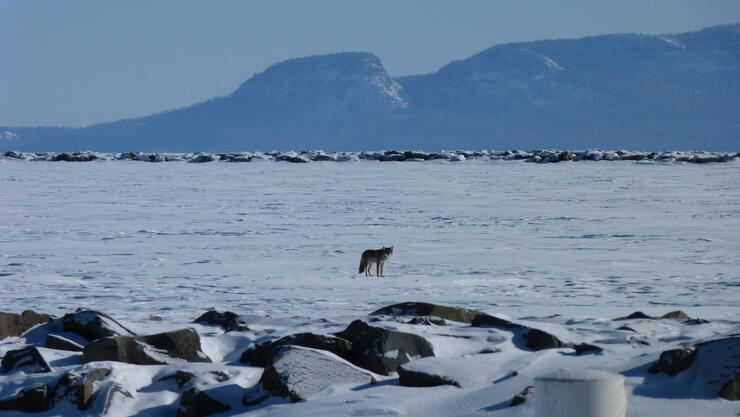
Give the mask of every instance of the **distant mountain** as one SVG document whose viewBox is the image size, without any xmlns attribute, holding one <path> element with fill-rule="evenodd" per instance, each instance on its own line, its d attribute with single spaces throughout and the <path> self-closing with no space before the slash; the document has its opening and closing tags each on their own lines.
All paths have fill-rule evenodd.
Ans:
<svg viewBox="0 0 740 417">
<path fill-rule="evenodd" d="M 353 52 L 301 58 L 281 62 L 250 78 L 229 96 L 146 117 L 100 124 L 84 128 L 0 128 L 0 150 L 54 151 L 89 149 L 100 151 L 222 151 L 292 149 L 348 150 L 401 148 L 440 149 L 502 149 L 547 147 L 570 148 L 625 148 L 639 150 L 693 149 L 735 151 L 740 144 L 740 24 L 711 27 L 697 32 L 669 35 L 616 34 L 569 40 L 553 40 L 497 45 L 469 58 L 450 63 L 435 73 L 392 79 L 374 54 Z"/>
</svg>

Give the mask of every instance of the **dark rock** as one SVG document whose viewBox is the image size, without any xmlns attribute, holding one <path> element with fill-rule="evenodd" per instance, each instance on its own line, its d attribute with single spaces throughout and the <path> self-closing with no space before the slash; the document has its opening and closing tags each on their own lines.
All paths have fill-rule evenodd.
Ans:
<svg viewBox="0 0 740 417">
<path fill-rule="evenodd" d="M 647 315 L 643 312 L 637 311 L 627 316 L 614 319 L 612 320 L 615 321 L 620 321 L 634 319 L 655 319 L 654 317 Z"/>
<path fill-rule="evenodd" d="M 245 324 L 239 320 L 239 316 L 237 314 L 230 311 L 221 312 L 215 311 L 207 311 L 192 322 L 197 323 L 204 323 L 212 325 L 220 325 L 226 332 L 233 331 L 242 331 L 249 330 Z"/>
<path fill-rule="evenodd" d="M 132 336 L 136 334 L 126 328 L 111 317 L 104 313 L 90 310 L 81 310 L 74 313 L 67 314 L 62 317 L 62 321 L 63 331 L 73 332 L 91 341 L 110 336 Z"/>
<path fill-rule="evenodd" d="M 634 332 L 638 332 L 632 328 L 628 326 L 624 325 L 617 328 L 617 330 L 620 330 Z"/>
<path fill-rule="evenodd" d="M 385 375 L 396 370 L 401 365 L 408 362 L 414 357 L 423 357 L 434 356 L 433 347 L 427 340 L 420 336 L 414 334 L 399 332 L 371 326 L 360 320 L 355 320 L 343 331 L 335 335 L 350 341 L 352 345 L 350 361 L 356 365 L 379 374 Z"/>
<path fill-rule="evenodd" d="M 568 345 L 559 340 L 557 337 L 548 333 L 537 329 L 531 328 L 522 334 L 522 335 L 526 341 L 525 347 L 536 351 L 545 349 L 549 349 L 567 347 Z"/>
<path fill-rule="evenodd" d="M 585 343 L 580 343 L 582 344 L 575 344 L 573 347 L 575 350 L 576 355 L 580 355 L 589 352 L 601 352 L 604 350 L 603 349 L 595 345 L 593 345 Z"/>
<path fill-rule="evenodd" d="M 248 390 L 242 397 L 242 404 L 246 407 L 257 405 L 263 402 L 269 398 L 269 394 L 264 391 L 261 387 L 254 387 Z"/>
<path fill-rule="evenodd" d="M 696 325 L 710 323 L 710 321 L 708 320 L 703 319 L 699 318 L 694 318 L 696 319 L 690 319 L 684 322 L 685 324 L 692 325 Z"/>
<path fill-rule="evenodd" d="M 23 158 L 23 154 L 21 152 L 15 151 L 8 151 L 3 154 L 5 157 L 17 159 L 21 159 Z"/>
<path fill-rule="evenodd" d="M 98 368 L 83 374 L 72 372 L 65 374 L 57 383 L 52 391 L 51 398 L 53 403 L 57 403 L 64 398 L 71 398 L 72 402 L 76 404 L 79 410 L 83 410 L 88 409 L 92 402 L 92 398 L 95 393 L 95 383 L 102 380 L 111 373 L 111 369 L 107 368 Z"/>
<path fill-rule="evenodd" d="M 18 336 L 21 334 L 20 315 L 12 313 L 0 312 L 0 340 L 4 339 L 7 337 Z"/>
<path fill-rule="evenodd" d="M 260 380 L 265 390 L 275 395 L 289 397 L 294 402 L 302 400 L 314 393 L 318 392 L 333 384 L 352 384 L 361 385 L 376 382 L 370 374 L 358 370 L 341 359 L 309 349 L 293 346 L 283 346 L 276 354 L 271 364 L 266 368 Z"/>
<path fill-rule="evenodd" d="M 351 360 L 351 352 L 352 344 L 347 340 L 337 337 L 307 333 L 301 333 L 285 336 L 277 340 L 268 341 L 252 345 L 241 355 L 240 362 L 256 366 L 264 367 L 269 365 L 272 361 L 273 357 L 281 347 L 291 345 L 329 351 L 347 360 Z"/>
<path fill-rule="evenodd" d="M 157 364 L 168 364 L 180 362 L 179 360 L 184 360 L 190 362 L 212 362 L 201 350 L 199 336 L 195 330 L 188 328 L 171 332 L 142 336 L 126 336 L 110 337 L 98 340 L 85 346 L 82 358 L 82 362 L 103 361 L 110 360 L 142 365 Z"/>
<path fill-rule="evenodd" d="M 432 316 L 418 316 L 414 317 L 407 322 L 407 324 L 422 325 L 431 325 L 446 326 L 447 324 L 444 319 Z"/>
<path fill-rule="evenodd" d="M 51 368 L 47 361 L 42 356 L 36 347 L 32 346 L 21 349 L 8 351 L 2 359 L 2 368 L 4 372 L 9 372 L 13 370 L 22 370 L 27 373 L 43 373 L 50 372 Z"/>
<path fill-rule="evenodd" d="M 740 401 L 740 372 L 737 372 L 734 377 L 729 380 L 723 385 L 718 394 L 718 396 L 726 400 L 733 401 Z"/>
<path fill-rule="evenodd" d="M 209 154 L 200 154 L 189 160 L 188 162 L 193 163 L 201 163 L 210 162 L 214 160 L 214 158 Z"/>
<path fill-rule="evenodd" d="M 202 417 L 211 415 L 217 413 L 228 411 L 231 409 L 230 405 L 224 404 L 208 395 L 208 394 L 196 388 L 191 388 L 183 393 L 181 397 L 180 403 L 183 408 L 180 408 L 177 413 L 177 417 Z"/>
<path fill-rule="evenodd" d="M 680 381 L 691 387 L 703 386 L 707 392 L 728 400 L 740 400 L 740 334 L 723 338 L 700 343 L 693 347 L 669 350 L 661 353 L 660 359 L 649 368 L 650 373 L 662 372 L 670 376 L 674 376 L 686 370 L 691 370 Z"/>
<path fill-rule="evenodd" d="M 395 151 L 387 151 L 384 155 L 383 154 L 379 160 L 380 161 L 404 161 L 406 160 L 406 156 L 402 153 Z"/>
<path fill-rule="evenodd" d="M 175 374 L 170 375 L 163 377 L 159 379 L 161 381 L 170 379 L 174 379 L 178 387 L 178 388 L 182 389 L 184 385 L 192 380 L 196 376 L 189 372 L 177 370 Z"/>
<path fill-rule="evenodd" d="M 108 414 L 122 398 L 133 399 L 133 395 L 125 389 L 120 385 L 116 383 L 106 389 L 104 395 L 104 399 L 105 398 L 102 415 L 108 415 Z"/>
<path fill-rule="evenodd" d="M 416 369 L 407 369 L 402 365 L 397 368 L 397 370 L 399 377 L 399 386 L 416 387 L 430 387 L 444 385 L 450 385 L 460 387 L 459 383 L 442 375 L 426 372 Z"/>
<path fill-rule="evenodd" d="M 12 313 L 0 312 L 0 340 L 10 336 L 19 336 L 25 332 L 38 324 L 45 323 L 51 321 L 51 316 L 47 314 L 40 314 L 30 310 L 25 310 L 20 315 Z"/>
<path fill-rule="evenodd" d="M 40 412 L 47 411 L 50 407 L 50 400 L 48 386 L 43 383 L 30 388 L 23 389 L 21 392 L 16 395 L 8 398 L 0 399 L 0 410 L 11 410 L 27 412 Z"/>
<path fill-rule="evenodd" d="M 75 342 L 61 336 L 52 334 L 47 334 L 45 341 L 45 347 L 52 349 L 70 351 L 83 351 L 83 346 Z"/>
<path fill-rule="evenodd" d="M 513 407 L 521 404 L 528 400 L 534 398 L 534 386 L 527 386 L 526 388 L 512 398 L 509 405 L 511 407 Z"/>
<path fill-rule="evenodd" d="M 472 327 L 491 327 L 498 328 L 504 330 L 512 330 L 525 329 L 525 326 L 520 325 L 500 318 L 483 313 L 477 315 L 472 319 L 471 324 Z"/>
<path fill-rule="evenodd" d="M 328 155 L 320 153 L 313 155 L 311 158 L 312 161 L 332 161 L 335 159 Z"/>
<path fill-rule="evenodd" d="M 427 154 L 421 151 L 406 151 L 405 150 L 404 155 L 407 159 L 427 159 Z"/>
<path fill-rule="evenodd" d="M 478 311 L 462 308 L 446 306 L 420 302 L 406 302 L 384 307 L 371 313 L 371 315 L 416 316 L 434 316 L 448 320 L 466 323 L 471 323 L 476 316 L 484 314 Z"/>
<path fill-rule="evenodd" d="M 536 350 L 567 347 L 569 345 L 561 341 L 555 336 L 541 330 L 524 326 L 493 316 L 487 314 L 481 313 L 474 318 L 471 324 L 474 327 L 491 327 L 514 332 L 515 336 L 514 342 L 529 349 Z M 517 336 L 521 336 L 524 342 L 517 342 Z"/>
<path fill-rule="evenodd" d="M 500 349 L 496 347 L 487 347 L 485 348 L 484 348 L 477 353 L 482 354 L 500 353 Z"/>
<path fill-rule="evenodd" d="M 647 371 L 651 373 L 657 373 L 662 372 L 670 376 L 674 376 L 680 372 L 689 368 L 695 360 L 696 354 L 696 348 L 681 348 L 662 352 L 658 361 L 651 366 Z"/>
<path fill-rule="evenodd" d="M 673 311 L 663 315 L 661 318 L 666 319 L 675 319 L 686 320 L 690 320 L 690 318 L 688 315 L 681 311 Z"/>
</svg>

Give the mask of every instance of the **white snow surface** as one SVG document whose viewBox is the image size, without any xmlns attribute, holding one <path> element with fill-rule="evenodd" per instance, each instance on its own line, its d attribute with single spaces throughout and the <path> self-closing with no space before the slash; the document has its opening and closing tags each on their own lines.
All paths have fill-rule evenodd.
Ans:
<svg viewBox="0 0 740 417">
<path fill-rule="evenodd" d="M 515 161 L 470 161 L 463 164 L 358 161 L 349 163 L 147 164 L 116 161 L 97 163 L 34 163 L 5 159 L 0 165 L 0 310 L 17 313 L 28 309 L 60 316 L 80 306 L 105 312 L 136 333 L 147 334 L 192 326 L 201 334 L 203 350 L 215 363 L 183 365 L 190 370 L 222 370 L 232 376 L 220 392 L 233 409 L 225 414 L 288 415 L 533 416 L 533 401 L 509 408 L 509 400 L 537 377 L 559 369 L 588 368 L 620 373 L 626 377 L 628 416 L 736 416 L 740 404 L 708 396 L 704 386 L 645 372 L 663 351 L 740 331 L 740 164 L 647 164 L 636 162 L 532 164 Z M 233 383 L 247 389 L 256 383 L 262 370 L 237 362 L 243 350 L 258 339 L 297 332 L 333 333 L 382 306 L 407 301 L 421 301 L 475 309 L 552 333 L 567 342 L 598 344 L 604 353 L 575 356 L 571 348 L 531 352 L 515 347 L 508 332 L 448 322 L 448 326 L 411 325 L 396 317 L 370 324 L 418 334 L 431 341 L 440 367 L 456 374 L 470 372 L 462 387 L 400 388 L 395 373 L 373 385 L 357 387 L 333 386 L 296 404 L 275 397 L 248 409 L 233 394 Z M 155 382 L 180 365 L 142 366 L 105 362 L 114 369 L 110 377 L 133 394 L 133 399 L 119 397 L 109 415 L 149 415 L 176 410 L 180 395 L 173 383 Z M 54 374 L 0 373 L 0 399 L 35 381 L 50 381 L 77 366 L 78 353 L 41 349 L 54 369 Z M 252 331 L 223 333 L 219 328 L 189 323 L 208 309 L 236 311 Z M 383 279 L 357 274 L 361 251 L 393 245 Z M 691 326 L 676 320 L 610 320 L 640 310 L 655 317 L 676 309 L 711 322 Z M 0 356 L 27 343 L 24 336 L 0 340 Z M 67 408 L 64 415 L 90 413 Z M 499 353 L 477 354 L 494 346 Z M 59 408 L 38 415 L 57 415 Z M 617 329 L 628 324 L 635 332 Z"/>
</svg>

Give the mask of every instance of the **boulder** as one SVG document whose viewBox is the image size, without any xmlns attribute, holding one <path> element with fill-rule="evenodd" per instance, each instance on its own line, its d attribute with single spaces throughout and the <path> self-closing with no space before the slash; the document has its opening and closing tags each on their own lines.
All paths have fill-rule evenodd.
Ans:
<svg viewBox="0 0 740 417">
<path fill-rule="evenodd" d="M 663 373 L 672 377 L 687 370 L 686 376 L 680 379 L 681 383 L 691 386 L 701 386 L 708 394 L 735 401 L 740 400 L 740 335 L 733 335 L 728 337 L 700 343 L 692 347 L 676 349 L 662 352 L 659 360 L 647 370 L 651 373 Z"/>
<path fill-rule="evenodd" d="M 111 411 L 116 409 L 120 402 L 125 399 L 134 399 L 133 395 L 119 384 L 115 383 L 108 386 L 103 393 L 101 393 L 104 400 L 102 415 L 108 415 Z"/>
<path fill-rule="evenodd" d="M 214 160 L 213 156 L 209 154 L 200 154 L 196 155 L 191 159 L 187 162 L 194 163 L 201 163 L 210 162 Z"/>
<path fill-rule="evenodd" d="M 474 318 L 471 324 L 474 327 L 492 327 L 504 330 L 511 331 L 515 334 L 514 343 L 535 351 L 540 350 L 547 349 L 568 347 L 569 345 L 561 341 L 555 336 L 541 330 L 524 326 L 493 316 L 486 314 L 480 314 Z"/>
<path fill-rule="evenodd" d="M 73 341 L 58 335 L 48 334 L 45 340 L 45 347 L 52 349 L 70 351 L 82 351 L 84 347 L 81 345 Z"/>
<path fill-rule="evenodd" d="M 51 396 L 52 402 L 55 404 L 66 398 L 70 399 L 77 407 L 80 411 L 88 408 L 92 402 L 92 398 L 95 393 L 95 383 L 102 380 L 111 373 L 111 369 L 107 368 L 97 368 L 84 373 L 70 372 L 62 376 L 57 383 L 52 391 Z"/>
<path fill-rule="evenodd" d="M 231 409 L 230 405 L 222 403 L 197 388 L 192 388 L 182 393 L 180 401 L 181 408 L 177 412 L 177 417 L 203 417 L 222 412 L 228 411 Z"/>
<path fill-rule="evenodd" d="M 19 314 L 0 312 L 0 340 L 10 336 L 19 336 L 36 325 L 51 321 L 52 317 L 47 314 L 40 314 L 30 310 L 26 310 Z"/>
<path fill-rule="evenodd" d="M 215 371 L 203 372 L 196 375 L 196 374 L 186 371 L 177 370 L 176 373 L 160 378 L 159 381 L 174 380 L 178 388 L 181 389 L 186 386 L 191 387 L 197 384 L 200 385 L 206 385 L 224 382 L 230 379 L 228 374 L 220 371 Z"/>
<path fill-rule="evenodd" d="M 252 345 L 241 355 L 240 362 L 255 366 L 266 367 L 272 362 L 274 356 L 281 347 L 286 346 L 299 346 L 328 351 L 335 354 L 343 359 L 350 360 L 352 344 L 347 340 L 337 337 L 307 333 L 297 333 L 299 334 L 288 335 L 276 340 L 267 341 Z"/>
<path fill-rule="evenodd" d="M 360 320 L 355 320 L 343 331 L 336 334 L 338 336 L 351 342 L 350 362 L 356 365 L 382 375 L 386 375 L 390 372 L 394 372 L 401 365 L 408 362 L 415 357 L 425 357 L 434 356 L 433 347 L 427 340 L 420 336 L 414 334 L 399 332 L 371 326 Z"/>
<path fill-rule="evenodd" d="M 43 383 L 31 387 L 23 389 L 17 394 L 7 398 L 0 399 L 0 410 L 11 410 L 27 412 L 40 412 L 47 411 L 50 407 L 50 403 L 49 390 L 47 385 Z"/>
<path fill-rule="evenodd" d="M 17 151 L 8 151 L 3 154 L 5 157 L 17 159 L 21 159 L 23 158 L 23 154 L 21 152 Z"/>
<path fill-rule="evenodd" d="M 446 326 L 447 324 L 445 320 L 441 318 L 433 316 L 418 316 L 413 318 L 406 322 L 407 324 L 422 325 L 429 325 Z"/>
<path fill-rule="evenodd" d="M 221 312 L 215 311 L 207 311 L 192 322 L 195 323 L 203 323 L 211 325 L 218 325 L 227 332 L 232 331 L 244 331 L 249 329 L 244 323 L 239 320 L 239 316 L 237 314 L 230 311 Z"/>
<path fill-rule="evenodd" d="M 188 328 L 175 331 L 145 336 L 125 336 L 109 337 L 95 341 L 85 346 L 82 358 L 82 362 L 103 361 L 116 361 L 142 365 L 159 364 L 171 364 L 185 362 L 212 362 L 201 350 L 200 339 L 195 330 Z"/>
<path fill-rule="evenodd" d="M 51 371 L 51 367 L 36 347 L 31 346 L 21 349 L 8 351 L 1 360 L 2 368 L 4 372 L 9 372 L 15 370 L 22 370 L 27 373 L 45 373 Z"/>
<path fill-rule="evenodd" d="M 396 369 L 399 376 L 399 386 L 416 387 L 428 387 L 444 385 L 450 385 L 460 387 L 458 382 L 443 375 L 412 368 L 412 367 L 407 368 L 402 365 Z"/>
<path fill-rule="evenodd" d="M 372 375 L 357 369 L 340 358 L 332 355 L 305 348 L 293 346 L 284 346 L 279 349 L 272 362 L 265 370 L 260 380 L 264 389 L 274 395 L 288 397 L 294 402 L 299 401 L 334 384 L 344 384 L 361 385 L 375 382 Z"/>
<path fill-rule="evenodd" d="M 110 336 L 132 336 L 136 334 L 126 328 L 111 317 L 104 313 L 90 310 L 79 310 L 74 313 L 67 314 L 62 317 L 62 327 L 63 331 L 73 332 L 91 341 Z"/>
<path fill-rule="evenodd" d="M 582 343 L 573 345 L 576 355 L 579 355 L 590 352 L 602 352 L 603 350 L 602 348 L 598 346 L 585 343 Z"/>
<path fill-rule="evenodd" d="M 637 311 L 627 316 L 613 319 L 613 321 L 621 321 L 637 319 L 657 320 L 664 319 L 670 319 L 683 320 L 686 322 L 697 322 L 694 324 L 699 324 L 698 322 L 706 322 L 705 320 L 697 319 L 692 319 L 685 313 L 681 311 L 673 311 L 665 314 L 659 317 L 650 316 L 640 311 Z"/>
<path fill-rule="evenodd" d="M 479 311 L 456 307 L 446 306 L 420 302 L 406 302 L 383 307 L 373 312 L 370 315 L 414 316 L 435 316 L 443 319 L 465 323 L 471 323 L 476 316 L 483 314 Z"/>
<path fill-rule="evenodd" d="M 527 386 L 526 388 L 512 398 L 509 405 L 511 407 L 513 407 L 521 404 L 528 400 L 534 399 L 534 386 Z"/>
</svg>

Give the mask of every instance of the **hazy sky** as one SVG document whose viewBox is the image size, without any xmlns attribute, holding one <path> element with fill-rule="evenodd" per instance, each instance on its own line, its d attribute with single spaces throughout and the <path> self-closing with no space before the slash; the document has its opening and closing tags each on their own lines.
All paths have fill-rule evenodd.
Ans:
<svg viewBox="0 0 740 417">
<path fill-rule="evenodd" d="M 740 1 L 637 0 L 605 1 L 583 0 L 503 1 L 350 1 L 197 1 L 169 0 L 147 1 L 66 1 L 0 0 L 0 126 L 64 125 L 77 126 L 144 115 L 188 105 L 217 96 L 229 94 L 250 76 L 277 62 L 294 57 L 344 51 L 367 51 L 377 54 L 393 76 L 433 72 L 452 60 L 465 58 L 498 43 L 558 38 L 569 38 L 617 32 L 670 33 L 697 30 L 706 26 L 740 22 Z"/>
</svg>

